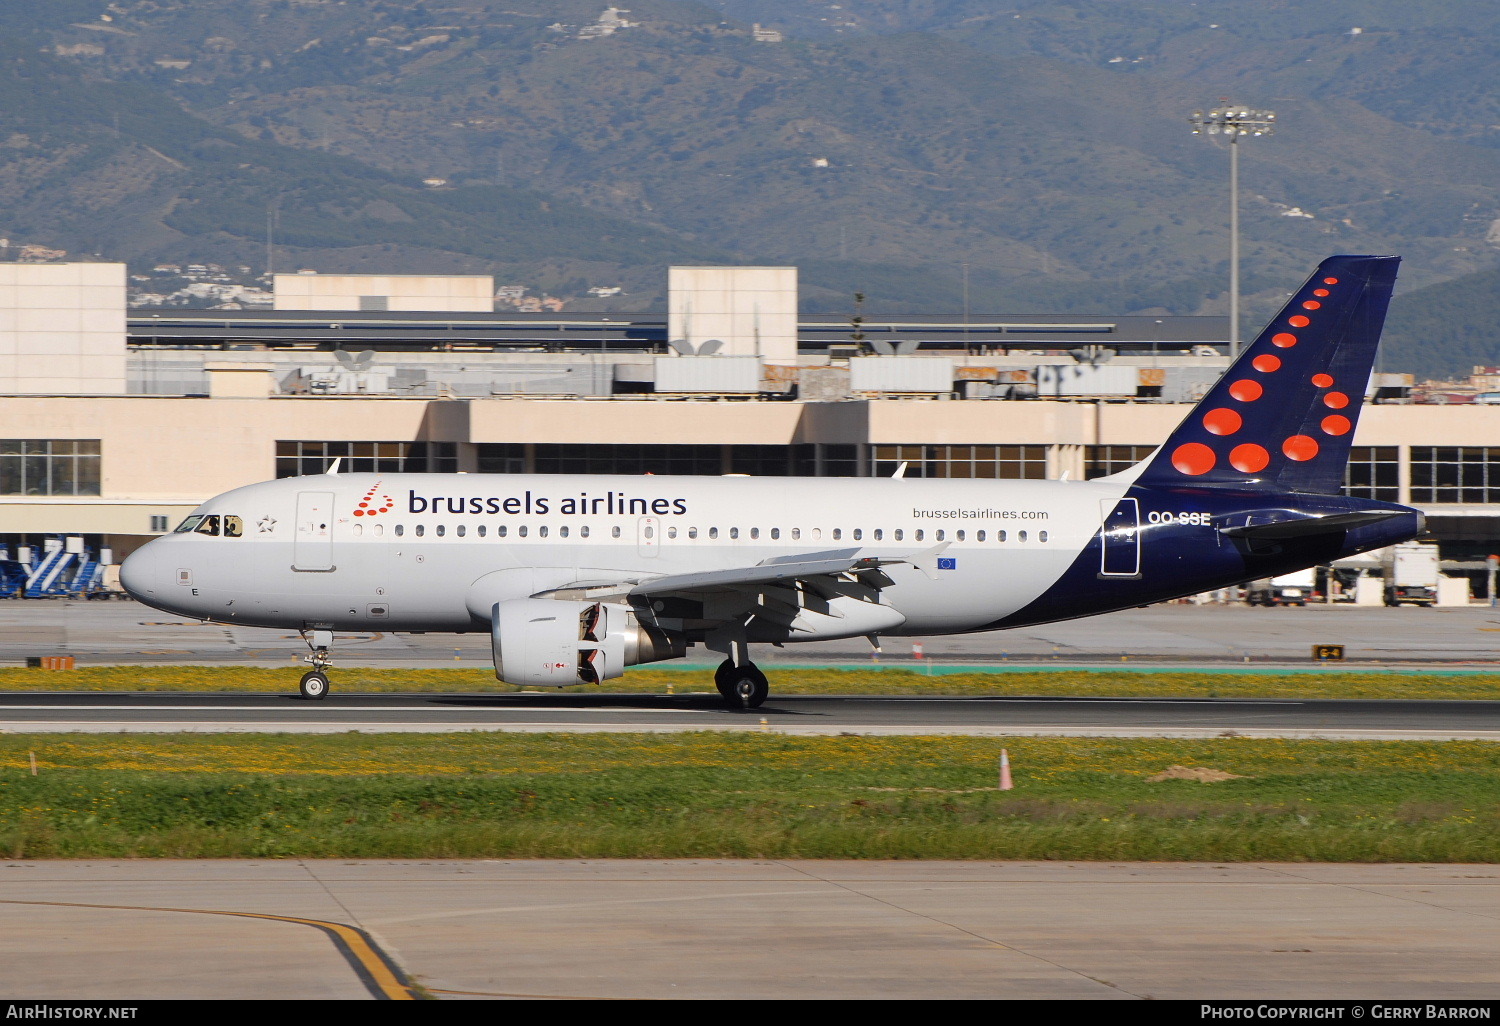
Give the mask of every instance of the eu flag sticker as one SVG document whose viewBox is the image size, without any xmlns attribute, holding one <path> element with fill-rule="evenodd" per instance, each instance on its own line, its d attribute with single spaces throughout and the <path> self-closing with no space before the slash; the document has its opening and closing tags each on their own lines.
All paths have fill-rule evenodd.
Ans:
<svg viewBox="0 0 1500 1026">
<path fill-rule="evenodd" d="M 937 561 L 937 568 L 940 570 L 956 570 L 956 558 L 952 557 L 940 557 Z"/>
</svg>

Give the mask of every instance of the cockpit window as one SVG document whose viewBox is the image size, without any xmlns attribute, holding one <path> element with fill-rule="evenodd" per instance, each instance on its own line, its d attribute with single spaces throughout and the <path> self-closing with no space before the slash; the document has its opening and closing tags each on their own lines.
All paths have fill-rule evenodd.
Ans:
<svg viewBox="0 0 1500 1026">
<path fill-rule="evenodd" d="M 218 515 L 205 515 L 195 529 L 196 533 L 200 533 L 212 536 L 218 536 L 220 532 L 220 523 L 221 517 Z"/>
<path fill-rule="evenodd" d="M 193 515 L 186 518 L 176 529 L 175 533 L 186 533 L 191 532 L 197 528 L 199 524 L 204 518 L 202 515 Z"/>
<path fill-rule="evenodd" d="M 225 537 L 241 537 L 243 534 L 243 522 L 241 516 L 225 515 L 223 519 L 223 533 Z"/>
</svg>

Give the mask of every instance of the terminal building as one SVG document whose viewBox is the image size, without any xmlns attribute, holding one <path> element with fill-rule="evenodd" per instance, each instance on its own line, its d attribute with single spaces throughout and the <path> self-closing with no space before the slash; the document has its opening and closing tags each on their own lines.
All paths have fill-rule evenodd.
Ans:
<svg viewBox="0 0 1500 1026">
<path fill-rule="evenodd" d="M 906 477 L 1089 478 L 1121 470 L 1153 450 L 1225 367 L 1226 318 L 1116 317 L 969 322 L 799 317 L 795 268 L 671 267 L 665 314 L 515 314 L 493 310 L 493 281 L 483 276 L 277 275 L 274 310 L 128 310 L 123 264 L 0 264 L 0 546 L 9 552 L 68 536 L 120 559 L 214 494 L 258 480 L 324 472 L 336 458 L 346 472 L 704 474 L 882 476 L 906 463 Z M 1376 375 L 1358 428 L 1346 487 L 1350 493 L 1419 506 L 1447 561 L 1477 561 L 1500 549 L 1500 405 L 1426 405 L 1412 401 L 1407 376 Z"/>
</svg>

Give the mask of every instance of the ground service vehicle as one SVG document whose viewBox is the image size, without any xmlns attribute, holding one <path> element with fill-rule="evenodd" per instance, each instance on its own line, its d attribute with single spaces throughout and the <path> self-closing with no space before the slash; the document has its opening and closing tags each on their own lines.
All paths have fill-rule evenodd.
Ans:
<svg viewBox="0 0 1500 1026">
<path fill-rule="evenodd" d="M 1431 606 L 1436 604 L 1439 578 L 1439 551 L 1437 545 L 1412 541 L 1393 545 L 1384 563 L 1385 585 L 1385 605 L 1392 606 L 1407 604 Z"/>
<path fill-rule="evenodd" d="M 1308 568 L 1293 573 L 1251 582 L 1246 591 L 1247 604 L 1268 606 L 1283 605 L 1305 605 L 1316 597 L 1316 568 Z"/>
</svg>

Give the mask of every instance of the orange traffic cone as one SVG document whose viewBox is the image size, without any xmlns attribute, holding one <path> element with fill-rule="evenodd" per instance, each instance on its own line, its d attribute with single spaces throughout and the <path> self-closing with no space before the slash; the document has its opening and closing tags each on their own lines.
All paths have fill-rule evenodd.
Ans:
<svg viewBox="0 0 1500 1026">
<path fill-rule="evenodd" d="M 1013 784 L 1010 765 L 1007 750 L 1002 749 L 999 772 L 999 790 L 1008 790 L 1013 789 Z"/>
</svg>

